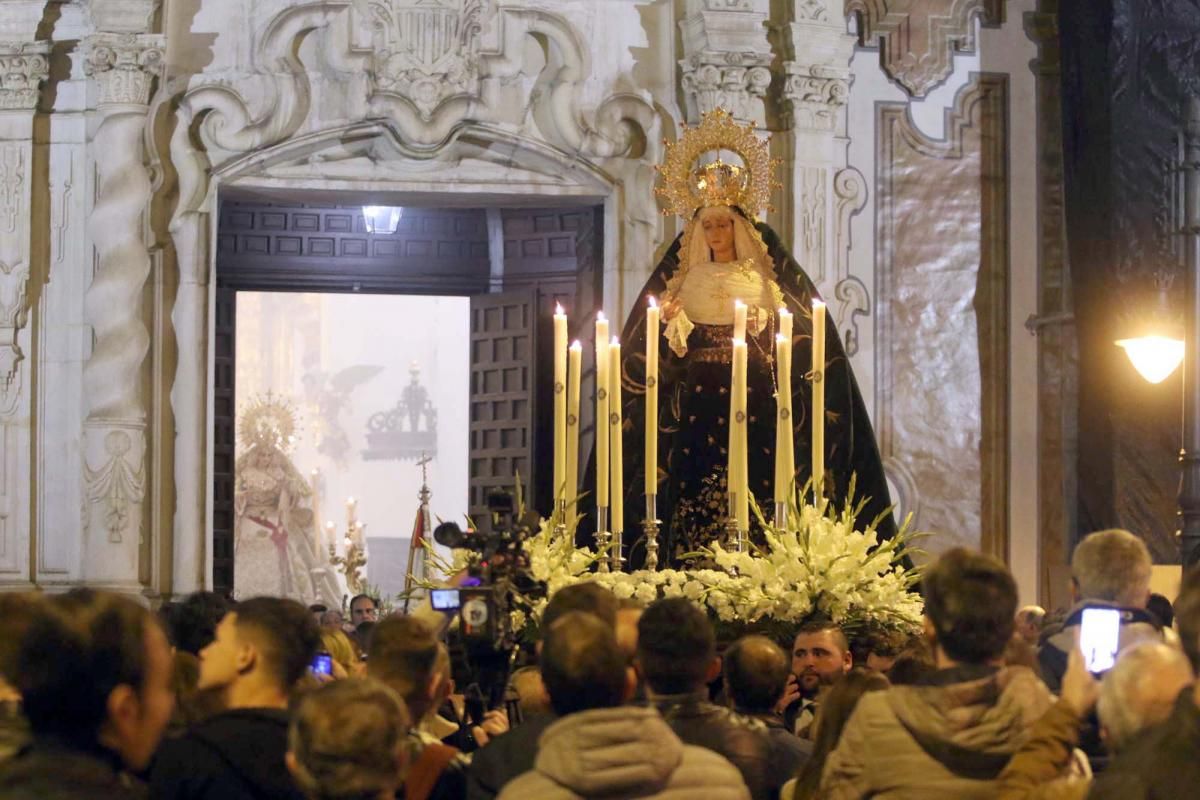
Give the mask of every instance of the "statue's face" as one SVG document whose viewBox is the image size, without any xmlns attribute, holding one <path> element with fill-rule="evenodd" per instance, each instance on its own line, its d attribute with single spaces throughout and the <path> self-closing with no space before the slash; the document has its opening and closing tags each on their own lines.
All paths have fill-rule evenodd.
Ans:
<svg viewBox="0 0 1200 800">
<path fill-rule="evenodd" d="M 734 225 L 732 217 L 728 214 L 710 214 L 703 217 L 701 223 L 708 246 L 718 258 L 724 254 L 732 257 L 734 253 Z"/>
</svg>

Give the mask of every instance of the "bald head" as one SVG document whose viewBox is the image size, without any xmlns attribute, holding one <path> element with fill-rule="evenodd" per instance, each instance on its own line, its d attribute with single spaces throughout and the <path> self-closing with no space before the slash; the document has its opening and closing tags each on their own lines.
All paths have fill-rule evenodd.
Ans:
<svg viewBox="0 0 1200 800">
<path fill-rule="evenodd" d="M 1109 747 L 1115 752 L 1119 750 L 1141 731 L 1164 720 L 1169 716 L 1179 692 L 1194 680 L 1189 660 L 1180 650 L 1162 643 L 1147 642 L 1133 647 L 1121 653 L 1114 668 L 1105 676 L 1101 686 L 1098 708 L 1099 717 L 1107 733 Z"/>
<path fill-rule="evenodd" d="M 765 713 L 770 711 L 782 695 L 786 687 L 790 668 L 790 659 L 783 649 L 766 637 L 756 635 L 744 637 L 735 642 L 725 654 L 723 667 L 726 687 L 738 710 L 748 713 Z"/>
</svg>

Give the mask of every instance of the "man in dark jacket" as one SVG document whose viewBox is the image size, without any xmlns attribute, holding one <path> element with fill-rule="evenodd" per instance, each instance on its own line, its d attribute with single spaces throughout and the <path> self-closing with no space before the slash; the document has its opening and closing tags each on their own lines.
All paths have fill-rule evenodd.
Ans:
<svg viewBox="0 0 1200 800">
<path fill-rule="evenodd" d="M 492 800 L 508 782 L 520 775 L 533 769 L 539 748 L 538 743 L 542 733 L 559 718 L 553 712 L 532 715 L 508 732 L 498 736 L 473 754 L 468 775 L 467 800 Z M 591 581 L 563 587 L 550 598 L 540 620 L 540 630 L 545 632 L 560 618 L 573 611 L 583 611 L 594 615 L 615 629 L 619 604 L 612 592 Z"/>
<path fill-rule="evenodd" d="M 788 683 L 791 664 L 787 655 L 777 644 L 764 636 L 747 636 L 734 642 L 723 656 L 723 670 L 725 693 L 732 701 L 735 711 L 745 716 L 762 722 L 766 727 L 771 746 L 769 784 L 777 789 L 794 777 L 812 752 L 812 742 L 795 735 L 786 728 L 782 717 L 775 712 L 775 706 L 783 696 Z"/>
<path fill-rule="evenodd" d="M 152 796 L 160 800 L 302 800 L 303 796 L 293 783 L 285 764 L 289 718 L 287 710 L 293 687 L 306 672 L 320 644 L 319 630 L 309 611 L 297 601 L 259 596 L 241 603 L 220 621 L 214 641 L 201 651 L 199 689 L 220 689 L 226 710 L 197 725 L 180 738 L 166 741 L 155 760 L 150 781 Z"/>
<path fill-rule="evenodd" d="M 144 770 L 164 732 L 172 711 L 171 656 L 166 636 L 150 613 L 129 599 L 90 590 L 76 591 L 38 603 L 18 649 L 14 678 L 33 737 L 32 742 L 0 769 L 0 799 L 11 800 L 131 800 L 146 796 L 143 788 L 126 773 Z"/>
<path fill-rule="evenodd" d="M 1200 784 L 1200 761 L 1195 757 L 1200 751 L 1200 681 L 1180 692 L 1170 716 L 1165 722 L 1140 735 L 1123 749 L 1096 781 L 1088 797 L 1097 800 L 1133 800 L 1194 797 Z M 1175 609 L 1181 644 L 1194 670 L 1200 669 L 1200 569 L 1192 568 L 1184 577 Z"/>
<path fill-rule="evenodd" d="M 779 787 L 771 785 L 771 746 L 766 726 L 762 722 L 745 717 L 708 701 L 707 685 L 721 673 L 721 660 L 716 656 L 715 637 L 709 620 L 701 609 L 683 597 L 658 600 L 646 610 L 639 621 L 636 665 L 647 686 L 651 702 L 684 743 L 708 748 L 725 757 L 739 769 L 754 800 L 774 798 Z"/>
<path fill-rule="evenodd" d="M 1112 529 L 1091 533 L 1076 546 L 1071 558 L 1073 605 L 1060 628 L 1047 635 L 1038 651 L 1038 662 L 1043 679 L 1051 691 L 1059 692 L 1067 663 L 1067 655 L 1076 642 L 1083 611 L 1087 607 L 1115 608 L 1121 611 L 1120 650 L 1141 641 L 1161 641 L 1161 623 L 1146 608 L 1150 596 L 1151 558 L 1145 542 L 1128 531 Z"/>
</svg>

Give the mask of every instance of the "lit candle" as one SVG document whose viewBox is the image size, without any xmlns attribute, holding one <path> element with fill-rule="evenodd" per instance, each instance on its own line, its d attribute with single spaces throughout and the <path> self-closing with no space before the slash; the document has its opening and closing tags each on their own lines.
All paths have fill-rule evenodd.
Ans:
<svg viewBox="0 0 1200 800">
<path fill-rule="evenodd" d="M 565 497 L 569 509 L 575 501 L 578 489 L 580 392 L 582 365 L 582 344 L 577 340 L 570 346 L 569 353 L 566 430 L 565 465 Z"/>
<path fill-rule="evenodd" d="M 783 333 L 781 324 L 781 331 L 776 340 L 777 388 L 777 424 L 774 499 L 776 503 L 787 503 L 791 494 L 791 485 L 795 474 L 792 411 L 791 370 L 792 344 L 790 336 Z"/>
<path fill-rule="evenodd" d="M 554 444 L 553 491 L 556 511 L 558 499 L 565 498 L 567 452 L 566 454 L 568 339 L 567 317 L 561 305 L 556 305 L 556 312 L 553 318 L 554 328 L 554 429 L 553 440 Z"/>
<path fill-rule="evenodd" d="M 813 376 L 812 401 L 812 474 L 814 485 L 814 500 L 818 500 L 823 494 L 825 446 L 825 388 L 824 373 L 826 365 L 825 339 L 826 307 L 822 301 L 814 299 L 812 304 L 813 324 L 812 349 L 812 372 Z"/>
<path fill-rule="evenodd" d="M 742 300 L 737 299 L 734 305 L 734 324 L 733 339 L 745 341 L 747 322 L 747 306 Z"/>
<path fill-rule="evenodd" d="M 729 511 L 736 520 L 740 530 L 748 530 L 749 512 L 748 500 L 747 447 L 747 346 L 744 340 L 734 339 L 732 347 L 732 361 L 730 414 L 729 459 L 727 470 L 727 489 L 733 500 Z"/>
<path fill-rule="evenodd" d="M 608 433 L 608 426 L 604 422 L 609 419 L 609 324 L 603 312 L 599 312 L 595 324 L 595 380 L 596 394 L 595 433 L 597 461 L 596 466 L 596 500 L 598 508 L 609 507 L 610 455 Z"/>
<path fill-rule="evenodd" d="M 347 517 L 349 525 L 352 527 L 355 521 L 356 515 L 356 499 L 352 496 L 347 499 Z"/>
<path fill-rule="evenodd" d="M 793 333 L 793 314 L 785 307 L 779 308 L 779 334 L 786 338 L 790 346 L 792 341 Z"/>
<path fill-rule="evenodd" d="M 325 528 L 327 543 L 332 546 L 336 545 L 336 531 L 334 521 L 327 521 Z"/>
<path fill-rule="evenodd" d="M 610 421 L 609 430 L 611 453 L 611 529 L 613 533 L 623 532 L 623 508 L 624 488 L 623 465 L 623 447 L 622 386 L 621 348 L 617 337 L 613 337 L 609 349 Z"/>
<path fill-rule="evenodd" d="M 647 313 L 645 424 L 645 495 L 657 495 L 658 420 L 658 367 L 659 357 L 660 311 L 656 300 L 653 296 L 649 298 L 649 306 Z"/>
</svg>

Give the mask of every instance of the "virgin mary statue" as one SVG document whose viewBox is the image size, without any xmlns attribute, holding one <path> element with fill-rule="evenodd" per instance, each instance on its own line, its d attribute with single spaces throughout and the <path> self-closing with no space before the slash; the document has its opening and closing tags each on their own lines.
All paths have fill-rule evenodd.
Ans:
<svg viewBox="0 0 1200 800">
<path fill-rule="evenodd" d="M 773 507 L 776 423 L 790 426 L 796 455 L 795 488 L 810 481 L 811 382 L 805 378 L 812 361 L 812 301 L 820 295 L 770 226 L 754 220 L 753 211 L 767 206 L 773 165 L 765 143 L 718 108 L 668 148 L 658 191 L 668 209 L 686 218 L 684 230 L 667 251 L 642 290 L 622 335 L 626 471 L 626 531 L 638 530 L 644 479 L 643 434 L 645 392 L 658 391 L 660 550 L 671 565 L 679 565 L 687 554 L 723 539 L 728 509 L 726 490 L 729 396 L 735 300 L 747 304 L 749 484 L 756 502 L 768 517 Z M 872 427 L 835 326 L 829 326 L 826 338 L 826 473 L 818 477 L 828 498 L 840 509 L 854 487 L 854 502 L 866 502 L 858 518 L 860 528 L 878 519 L 877 532 L 886 539 L 895 533 L 887 485 Z M 791 387 L 777 386 L 774 349 L 780 308 L 793 312 L 793 378 Z M 651 296 L 659 298 L 665 325 L 659 340 L 659 371 L 647 381 L 645 356 L 646 310 Z M 793 393 L 792 418 L 777 421 L 776 391 Z M 644 559 L 644 541 L 638 540 L 627 555 L 635 566 Z M 741 165 L 720 159 L 723 151 L 739 155 Z M 751 541 L 762 538 L 752 515 Z M 701 164 L 715 150 L 719 158 Z"/>
</svg>

